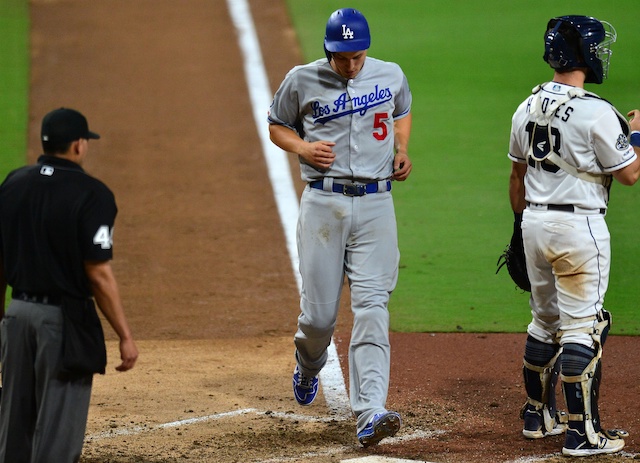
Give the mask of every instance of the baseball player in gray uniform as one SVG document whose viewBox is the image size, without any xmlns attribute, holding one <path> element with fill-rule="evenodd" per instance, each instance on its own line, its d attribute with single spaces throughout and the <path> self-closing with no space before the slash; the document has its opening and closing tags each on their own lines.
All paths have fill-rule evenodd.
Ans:
<svg viewBox="0 0 640 463">
<path fill-rule="evenodd" d="M 585 83 L 601 84 L 609 71 L 610 45 L 616 40 L 616 32 L 610 24 L 588 16 L 564 16 L 551 19 L 546 26 L 544 59 L 554 71 L 553 81 L 537 86 L 513 115 L 509 154 L 512 164 L 509 188 L 511 205 L 515 215 L 516 225 L 520 225 L 531 286 L 530 304 L 533 317 L 528 329 L 523 368 L 527 399 L 522 411 L 524 437 L 534 439 L 566 432 L 562 453 L 570 457 L 619 452 L 624 446 L 625 431 L 602 429 L 598 410 L 602 352 L 611 323 L 611 314 L 602 306 L 608 285 L 611 254 L 610 236 L 605 219 L 613 178 L 624 185 L 633 185 L 640 175 L 639 140 L 640 110 L 630 111 L 631 124 L 608 102 L 583 88 Z M 559 375 L 561 381 L 568 414 L 556 412 L 554 388 Z"/>
<path fill-rule="evenodd" d="M 293 378 L 294 397 L 302 405 L 310 405 L 316 397 L 318 386 L 317 376 L 327 361 L 327 352 L 335 327 L 344 277 L 348 278 L 354 319 L 349 351 L 350 399 L 352 409 L 357 419 L 357 437 L 363 446 L 373 445 L 386 437 L 395 435 L 401 425 L 400 415 L 385 408 L 389 383 L 390 361 L 388 301 L 397 281 L 399 258 L 396 222 L 391 192 L 392 180 L 405 181 L 413 168 L 407 150 L 411 127 L 411 95 L 406 77 L 398 65 L 366 56 L 370 41 L 369 25 L 361 12 L 353 9 L 341 9 L 332 13 L 327 23 L 324 43 L 326 58 L 292 68 L 275 94 L 268 118 L 271 140 L 282 149 L 298 155 L 302 179 L 308 183 L 301 197 L 297 236 L 302 286 L 298 329 L 295 335 L 296 363 Z"/>
</svg>

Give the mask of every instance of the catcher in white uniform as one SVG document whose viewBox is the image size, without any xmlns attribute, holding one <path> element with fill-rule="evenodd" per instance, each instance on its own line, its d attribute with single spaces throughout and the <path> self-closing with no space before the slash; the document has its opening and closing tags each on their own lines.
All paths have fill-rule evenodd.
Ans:
<svg viewBox="0 0 640 463">
<path fill-rule="evenodd" d="M 289 72 L 275 95 L 268 118 L 271 140 L 280 148 L 298 155 L 302 179 L 308 183 L 301 197 L 297 236 L 302 284 L 298 329 L 295 337 L 296 365 L 293 376 L 294 397 L 300 405 L 311 405 L 318 391 L 318 374 L 327 361 L 327 352 L 336 322 L 345 274 L 349 282 L 354 319 L 349 351 L 350 393 L 351 407 L 357 418 L 357 438 L 363 446 L 373 445 L 397 432 L 402 424 L 400 415 L 385 408 L 389 383 L 390 361 L 388 301 L 397 281 L 399 258 L 397 231 L 391 187 L 393 180 L 404 181 L 413 168 L 407 153 L 411 124 L 411 95 L 406 78 L 398 65 L 366 56 L 371 40 L 366 18 L 357 10 L 345 8 L 333 12 L 327 23 L 324 45 L 326 58 L 296 67 Z"/>
<path fill-rule="evenodd" d="M 609 47 L 616 39 L 616 32 L 610 24 L 587 16 L 564 16 L 551 19 L 546 29 L 544 59 L 554 70 L 553 81 L 535 87 L 532 94 L 520 105 L 513 116 L 509 153 L 512 165 L 509 187 L 510 202 L 515 215 L 516 229 L 520 224 L 531 288 L 530 303 L 533 319 L 528 328 L 523 367 L 527 399 L 522 411 L 525 437 L 534 439 L 566 432 L 563 455 L 581 456 L 619 452 L 624 446 L 625 431 L 602 429 L 598 410 L 598 398 L 601 379 L 601 356 L 611 321 L 611 314 L 602 307 L 608 284 L 611 252 L 609 232 L 605 220 L 612 179 L 624 185 L 634 185 L 640 174 L 640 132 L 640 110 L 629 111 L 630 124 L 611 104 L 594 94 L 584 90 L 584 83 L 600 84 L 607 75 L 611 53 Z M 565 415 L 556 411 L 554 388 L 559 375 L 568 411 Z"/>
</svg>

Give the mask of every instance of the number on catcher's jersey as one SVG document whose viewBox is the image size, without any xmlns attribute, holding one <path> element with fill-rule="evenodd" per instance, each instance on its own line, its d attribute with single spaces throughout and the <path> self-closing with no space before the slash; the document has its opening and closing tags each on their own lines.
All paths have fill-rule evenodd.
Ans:
<svg viewBox="0 0 640 463">
<path fill-rule="evenodd" d="M 530 121 L 525 128 L 529 136 L 529 143 L 532 148 L 532 157 L 529 158 L 529 165 L 535 168 L 538 163 L 542 169 L 551 173 L 555 173 L 559 171 L 559 167 L 546 161 L 547 156 L 553 151 L 560 156 L 560 146 L 561 136 L 560 132 L 557 128 L 553 127 L 549 130 L 549 126 L 540 126 Z M 550 140 L 549 133 L 554 140 Z"/>
</svg>

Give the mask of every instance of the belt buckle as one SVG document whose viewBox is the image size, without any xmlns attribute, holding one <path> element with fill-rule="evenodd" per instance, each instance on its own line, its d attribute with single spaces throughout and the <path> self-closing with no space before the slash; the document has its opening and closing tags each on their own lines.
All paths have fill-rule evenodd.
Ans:
<svg viewBox="0 0 640 463">
<path fill-rule="evenodd" d="M 362 196 L 367 193 L 366 192 L 366 186 L 364 185 L 352 184 L 344 184 L 342 194 L 346 196 Z"/>
</svg>

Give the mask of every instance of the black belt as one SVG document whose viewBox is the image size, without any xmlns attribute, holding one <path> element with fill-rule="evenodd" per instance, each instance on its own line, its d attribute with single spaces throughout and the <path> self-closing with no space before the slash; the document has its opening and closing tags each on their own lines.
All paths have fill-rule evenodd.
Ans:
<svg viewBox="0 0 640 463">
<path fill-rule="evenodd" d="M 50 294 L 38 293 L 34 293 L 18 290 L 12 290 L 12 298 L 15 299 L 27 302 L 49 305 L 62 305 L 62 296 L 58 295 Z"/>
<path fill-rule="evenodd" d="M 577 208 L 573 205 L 551 204 L 546 205 L 540 204 L 534 204 L 527 202 L 527 206 L 533 206 L 539 208 L 545 208 L 551 211 L 560 211 L 574 213 Z M 601 208 L 597 210 L 601 214 L 605 214 L 607 209 Z"/>
<path fill-rule="evenodd" d="M 347 184 L 333 182 L 332 191 L 335 193 L 340 193 L 346 196 L 361 196 L 373 193 L 387 191 L 391 190 L 391 180 L 385 180 L 386 190 L 380 190 L 378 182 L 373 182 L 364 184 L 346 183 Z M 323 180 L 309 182 L 311 188 L 323 190 Z"/>
</svg>

